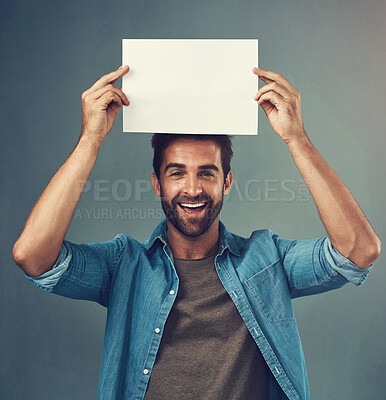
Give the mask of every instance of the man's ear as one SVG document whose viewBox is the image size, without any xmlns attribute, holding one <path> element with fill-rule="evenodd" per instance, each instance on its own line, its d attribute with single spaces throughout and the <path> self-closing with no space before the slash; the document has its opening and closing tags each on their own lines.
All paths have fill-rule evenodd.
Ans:
<svg viewBox="0 0 386 400">
<path fill-rule="evenodd" d="M 161 197 L 160 188 L 160 184 L 158 179 L 154 171 L 152 174 L 152 185 L 155 192 L 157 196 Z"/>
<path fill-rule="evenodd" d="M 233 178 L 233 176 L 232 171 L 229 171 L 226 178 L 223 189 L 223 194 L 226 195 L 229 193 L 232 184 Z"/>
</svg>

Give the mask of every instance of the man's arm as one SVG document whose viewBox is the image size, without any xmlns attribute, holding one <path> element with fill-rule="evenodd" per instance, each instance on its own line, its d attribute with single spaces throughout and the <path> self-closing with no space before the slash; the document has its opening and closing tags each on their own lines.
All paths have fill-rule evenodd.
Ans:
<svg viewBox="0 0 386 400">
<path fill-rule="evenodd" d="M 321 156 L 313 146 L 304 129 L 301 112 L 300 95 L 281 74 L 254 67 L 253 72 L 261 78 L 267 84 L 258 90 L 255 99 L 265 112 L 275 132 L 286 142 L 297 167 L 309 189 L 317 207 L 320 217 L 334 248 L 360 268 L 366 268 L 373 263 L 380 253 L 381 247 L 381 242 L 349 190 L 334 171 Z"/>
<path fill-rule="evenodd" d="M 102 77 L 89 89 L 82 94 L 82 129 L 80 138 L 75 148 L 69 157 L 50 181 L 30 213 L 22 233 L 13 248 L 13 256 L 16 263 L 28 276 L 38 276 L 51 269 L 58 256 L 66 233 L 82 191 L 96 160 L 102 141 L 111 129 L 120 108 L 124 105 L 129 105 L 129 101 L 123 92 L 114 86 L 115 82 L 129 71 L 129 67 L 125 66 Z"/>
</svg>

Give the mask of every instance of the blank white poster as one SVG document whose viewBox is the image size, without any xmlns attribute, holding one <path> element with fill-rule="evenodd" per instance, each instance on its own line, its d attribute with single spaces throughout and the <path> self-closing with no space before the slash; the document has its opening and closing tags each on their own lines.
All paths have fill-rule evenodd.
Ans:
<svg viewBox="0 0 386 400">
<path fill-rule="evenodd" d="M 251 69 L 258 66 L 258 39 L 122 39 L 122 65 L 130 65 L 130 70 L 122 79 L 122 89 L 130 101 L 130 105 L 123 108 L 123 132 L 203 134 L 258 135 L 258 105 L 253 98 L 258 89 L 258 78 Z"/>
</svg>

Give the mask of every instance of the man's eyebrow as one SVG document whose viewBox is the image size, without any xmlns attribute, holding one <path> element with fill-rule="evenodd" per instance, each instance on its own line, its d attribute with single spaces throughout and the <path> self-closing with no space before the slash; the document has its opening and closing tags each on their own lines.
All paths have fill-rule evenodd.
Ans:
<svg viewBox="0 0 386 400">
<path fill-rule="evenodd" d="M 169 163 L 165 168 L 165 173 L 168 169 L 173 168 L 182 168 L 180 169 L 186 168 L 186 165 L 177 163 Z"/>
<path fill-rule="evenodd" d="M 207 164 L 209 165 L 204 165 L 197 167 L 201 170 L 209 169 L 210 170 L 214 170 L 218 172 L 219 172 L 219 168 L 216 165 L 212 164 Z"/>
<path fill-rule="evenodd" d="M 212 164 L 208 164 L 206 165 L 202 165 L 198 167 L 198 169 L 203 170 L 214 170 L 218 172 L 219 172 L 219 168 L 216 165 Z M 165 173 L 168 169 L 173 168 L 187 169 L 185 164 L 175 163 L 169 163 L 165 168 Z"/>
</svg>

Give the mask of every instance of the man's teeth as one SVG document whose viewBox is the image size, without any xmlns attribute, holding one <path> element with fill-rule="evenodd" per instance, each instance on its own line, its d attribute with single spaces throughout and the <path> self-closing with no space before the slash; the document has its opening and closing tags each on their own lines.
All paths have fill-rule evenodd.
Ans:
<svg viewBox="0 0 386 400">
<path fill-rule="evenodd" d="M 180 204 L 182 207 L 195 208 L 201 207 L 205 205 L 205 202 L 201 202 L 203 203 L 193 203 L 195 204 L 189 203 L 180 203 Z"/>
</svg>

